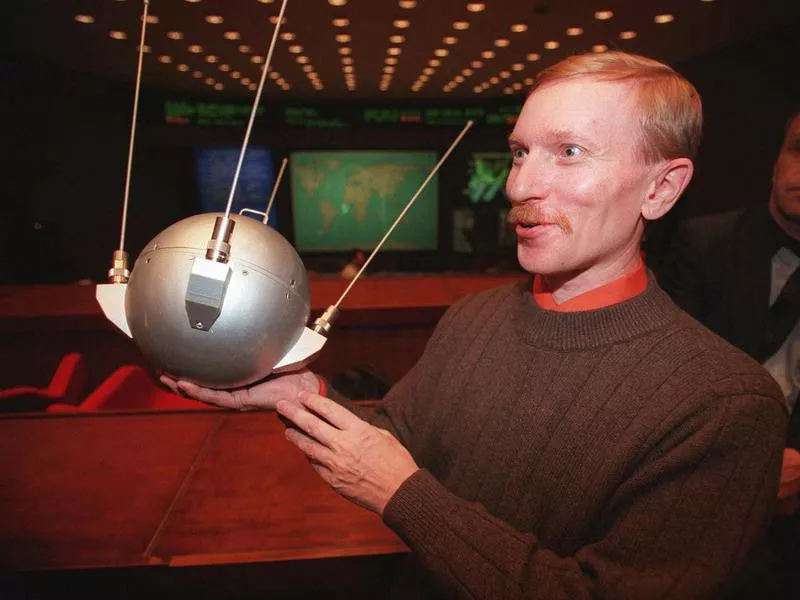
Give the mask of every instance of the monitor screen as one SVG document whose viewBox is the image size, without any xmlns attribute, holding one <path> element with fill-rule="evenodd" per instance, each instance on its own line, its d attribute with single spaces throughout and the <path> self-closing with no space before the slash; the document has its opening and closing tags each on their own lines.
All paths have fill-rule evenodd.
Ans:
<svg viewBox="0 0 800 600">
<path fill-rule="evenodd" d="M 497 202 L 506 205 L 505 185 L 511 164 L 510 152 L 472 152 L 469 159 L 467 173 L 467 184 L 463 192 L 469 204 L 489 204 Z"/>
<path fill-rule="evenodd" d="M 513 229 L 507 222 L 508 202 L 505 192 L 505 185 L 511 164 L 510 153 L 506 152 L 470 152 L 467 163 L 466 176 L 460 197 L 452 212 L 453 236 L 453 251 L 457 253 L 473 254 L 502 252 L 514 246 L 516 241 Z"/>
<path fill-rule="evenodd" d="M 300 251 L 349 251 L 354 248 L 367 249 L 374 248 L 426 178 L 438 160 L 436 152 L 420 151 L 382 151 L 309 151 L 292 153 L 290 161 L 295 246 Z M 436 250 L 438 241 L 438 183 L 435 175 L 382 247 L 388 250 Z"/>
<path fill-rule="evenodd" d="M 199 148 L 194 151 L 195 172 L 201 212 L 224 212 L 228 199 L 240 152 L 240 148 Z M 271 149 L 264 147 L 251 147 L 247 149 L 240 174 L 231 212 L 237 214 L 244 208 L 265 212 L 271 194 L 275 176 L 275 171 Z M 277 229 L 276 211 L 274 204 L 270 211 L 268 224 Z M 261 216 L 245 213 L 246 215 L 261 221 Z"/>
</svg>

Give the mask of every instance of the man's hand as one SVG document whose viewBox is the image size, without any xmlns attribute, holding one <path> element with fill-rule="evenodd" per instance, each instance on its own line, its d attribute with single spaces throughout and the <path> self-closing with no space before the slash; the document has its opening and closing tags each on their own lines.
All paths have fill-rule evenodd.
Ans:
<svg viewBox="0 0 800 600">
<path fill-rule="evenodd" d="M 800 452 L 792 448 L 786 448 L 784 451 L 778 496 L 778 503 L 776 511 L 778 514 L 786 516 L 794 513 L 800 505 Z"/>
<path fill-rule="evenodd" d="M 299 403 L 287 400 L 278 401 L 277 407 L 278 413 L 293 422 L 299 430 L 288 428 L 285 437 L 307 455 L 313 467 L 328 484 L 338 493 L 357 504 L 382 515 L 386 504 L 405 480 L 419 469 L 408 451 L 388 432 L 368 424 L 343 407 L 329 399 L 314 393 L 301 392 L 298 397 Z"/>
<path fill-rule="evenodd" d="M 276 377 L 250 387 L 229 391 L 204 388 L 184 380 L 175 380 L 165 375 L 160 376 L 160 381 L 175 393 L 187 396 L 205 403 L 225 408 L 244 410 L 273 409 L 279 400 L 285 399 L 297 402 L 297 395 L 302 391 L 318 392 L 320 388 L 319 379 L 308 369 Z"/>
</svg>

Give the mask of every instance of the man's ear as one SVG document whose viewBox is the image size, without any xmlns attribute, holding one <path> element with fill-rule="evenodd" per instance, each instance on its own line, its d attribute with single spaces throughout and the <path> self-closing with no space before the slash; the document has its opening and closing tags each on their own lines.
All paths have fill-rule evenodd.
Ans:
<svg viewBox="0 0 800 600">
<path fill-rule="evenodd" d="M 654 220 L 663 216 L 672 208 L 688 185 L 693 175 L 694 169 L 692 160 L 688 158 L 677 158 L 665 162 L 656 172 L 648 188 L 647 195 L 641 207 L 642 216 L 647 220 Z"/>
</svg>

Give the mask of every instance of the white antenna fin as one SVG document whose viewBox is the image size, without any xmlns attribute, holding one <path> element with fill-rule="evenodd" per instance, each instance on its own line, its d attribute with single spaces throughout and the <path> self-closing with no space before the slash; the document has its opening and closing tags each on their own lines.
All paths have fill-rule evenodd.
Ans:
<svg viewBox="0 0 800 600">
<path fill-rule="evenodd" d="M 127 287 L 127 283 L 110 283 L 96 285 L 96 299 L 107 319 L 130 338 L 133 338 L 128 322 L 125 307 L 125 298 Z"/>
<path fill-rule="evenodd" d="M 273 368 L 273 373 L 278 373 L 292 371 L 300 369 L 304 367 L 310 363 L 322 349 L 327 340 L 325 336 L 305 326 L 300 337 L 295 343 Z"/>
</svg>

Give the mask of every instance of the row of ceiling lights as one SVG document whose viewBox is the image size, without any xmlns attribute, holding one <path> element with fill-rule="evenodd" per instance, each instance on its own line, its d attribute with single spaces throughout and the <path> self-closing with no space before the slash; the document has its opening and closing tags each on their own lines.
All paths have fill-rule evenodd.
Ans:
<svg viewBox="0 0 800 600">
<path fill-rule="evenodd" d="M 391 36 L 379 89 L 384 92 L 388 90 L 402 51 L 400 46 L 406 37 L 394 32 Z M 342 45 L 338 48 L 347 87 L 350 92 L 356 89 L 355 67 L 351 47 L 347 45 L 353 39 L 347 32 L 335 35 L 336 41 Z M 412 85 L 411 90 L 417 93 L 435 72 L 449 52 L 446 48 L 436 48 L 433 56 Z M 324 86 L 308 57 L 302 54 L 303 47 L 295 43 L 289 49 L 315 89 L 322 90 Z M 449 93 L 483 66 L 485 62 L 475 59 L 441 89 Z M 480 93 L 510 76 L 510 71 L 504 70 L 472 88 L 475 93 Z M 251 80 L 223 63 L 219 65 L 219 69 L 253 90 L 257 87 Z M 269 75 L 281 89 L 288 91 L 292 87 L 277 71 L 271 70 Z M 663 13 L 653 17 L 656 24 L 666 24 L 674 21 L 674 14 Z M 467 2 L 466 8 L 470 13 L 482 12 L 486 6 L 483 2 Z M 611 10 L 599 10 L 594 13 L 594 19 L 604 21 L 613 18 L 614 14 Z M 392 24 L 397 31 L 407 29 L 411 24 L 409 19 L 397 19 Z M 208 15 L 204 18 L 209 24 L 218 25 L 225 21 L 221 15 Z M 338 17 L 332 20 L 332 24 L 339 29 L 349 26 L 349 19 Z M 584 34 L 582 27 L 570 27 L 565 32 L 567 36 L 574 37 Z M 453 28 L 457 31 L 464 31 L 470 27 L 469 21 L 454 21 Z M 399 7 L 412 10 L 417 4 L 415 0 L 398 0 Z M 619 33 L 620 40 L 631 40 L 637 36 L 637 32 L 628 30 Z M 87 24 L 95 22 L 91 15 L 80 14 L 75 16 L 76 21 Z M 128 39 L 124 31 L 113 30 L 108 33 L 111 38 L 119 40 Z M 515 82 L 503 89 L 508 95 L 522 88 L 523 83 Z M 218 90 L 223 90 L 225 85 L 208 76 L 204 81 Z M 511 42 L 508 38 L 500 37 L 494 41 L 494 46 L 501 48 L 509 46 Z M 546 50 L 554 50 L 560 47 L 558 40 L 549 40 L 543 43 Z M 527 25 L 519 23 L 510 27 L 512 34 L 527 31 Z M 171 40 L 183 40 L 184 34 L 178 31 L 169 31 L 166 35 Z M 222 36 L 229 40 L 240 40 L 240 34 L 235 31 L 226 31 Z M 452 45 L 458 42 L 458 37 L 450 35 L 442 39 L 444 45 Z M 285 42 L 295 41 L 296 35 L 290 32 L 282 32 L 281 37 Z M 594 44 L 591 50 L 599 53 L 609 50 L 606 44 Z M 527 61 L 532 62 L 540 60 L 542 55 L 534 52 L 526 54 Z M 481 52 L 481 58 L 488 60 L 494 58 L 495 53 L 492 49 Z M 345 6 L 349 0 L 328 0 L 330 5 L 336 7 Z M 252 47 L 242 43 L 237 49 L 244 54 L 251 53 Z M 202 53 L 202 47 L 193 43 L 188 48 L 191 53 Z M 159 55 L 158 61 L 165 64 L 173 62 L 169 55 Z M 212 65 L 220 60 L 214 55 L 207 55 L 204 60 Z M 256 65 L 264 62 L 263 56 L 253 55 L 250 60 Z M 514 71 L 524 71 L 524 63 L 515 63 L 510 68 Z M 191 70 L 186 63 L 177 64 L 178 70 L 184 72 Z M 152 24 L 159 23 L 158 16 L 149 15 L 147 21 Z M 196 78 L 203 78 L 203 72 L 195 70 L 192 74 Z M 264 4 L 271 4 L 276 0 L 257 0 Z M 523 82 L 529 86 L 533 80 L 528 76 Z M 278 17 L 271 17 L 270 21 L 275 24 Z M 202 0 L 185 0 L 196 4 Z M 145 45 L 145 52 L 149 52 L 149 47 Z M 715 0 L 700 0 L 707 3 Z"/>
<path fill-rule="evenodd" d="M 402 53 L 402 49 L 401 45 L 407 40 L 403 32 L 411 26 L 411 21 L 408 19 L 395 19 L 392 23 L 394 30 L 389 39 L 390 45 L 387 49 L 387 55 L 384 61 L 385 64 L 382 71 L 382 76 L 378 88 L 382 92 L 387 92 L 390 86 L 399 61 L 399 57 Z M 401 8 L 410 10 L 416 7 L 416 2 L 412 0 L 398 2 Z"/>
<path fill-rule="evenodd" d="M 295 58 L 298 63 L 303 65 L 303 70 L 309 78 L 312 85 L 317 89 L 322 89 L 323 86 L 307 56 L 299 55 L 303 48 L 296 44 L 289 47 L 289 51 L 294 54 L 299 54 Z M 228 72 L 233 79 L 237 79 L 251 90 L 255 90 L 258 86 L 246 77 L 242 77 L 240 72 L 231 70 L 230 64 L 221 63 L 218 68 L 224 72 Z M 282 90 L 288 91 L 292 87 L 278 72 L 271 69 L 269 75 Z M 217 25 L 224 23 L 224 17 L 217 15 L 207 15 L 204 20 L 211 24 Z M 181 31 L 168 31 L 165 36 L 172 40 L 183 40 L 185 36 Z M 218 90 L 224 89 L 224 84 L 217 81 L 212 77 L 206 77 L 204 81 Z M 233 31 L 225 31 L 223 37 L 228 40 L 238 40 L 242 37 L 239 32 Z M 75 20 L 81 23 L 94 23 L 94 18 L 89 15 L 76 15 Z M 191 44 L 186 48 L 191 54 L 202 54 L 203 48 L 198 44 Z M 114 39 L 122 40 L 127 39 L 127 33 L 120 31 L 112 31 L 109 35 Z M 244 54 L 250 54 L 253 50 L 252 46 L 245 44 L 240 44 L 237 49 Z M 209 54 L 204 57 L 205 62 L 212 64 L 219 63 L 219 56 Z M 160 55 L 157 60 L 165 65 L 174 62 L 170 55 Z M 293 41 L 296 37 L 294 33 L 284 32 L 280 37 L 285 41 Z M 253 64 L 260 64 L 264 63 L 264 56 L 254 55 L 250 59 Z M 187 72 L 192 69 L 185 63 L 177 64 L 178 71 Z M 148 15 L 147 22 L 151 24 L 159 24 L 159 18 L 154 15 Z M 204 77 L 202 71 L 192 71 L 192 77 L 199 79 Z M 143 51 L 150 54 L 151 48 L 146 44 Z M 270 22 L 277 24 L 277 17 L 271 17 Z M 287 22 L 284 17 L 283 23 Z"/>
<path fill-rule="evenodd" d="M 258 87 L 256 82 L 247 77 L 243 77 L 241 72 L 234 70 L 227 64 L 223 63 L 218 66 L 219 70 L 228 74 L 234 80 L 254 91 Z M 284 92 L 290 90 L 291 86 L 281 75 L 278 71 L 271 69 L 268 75 Z M 241 33 L 234 31 L 225 31 L 222 36 L 228 41 L 241 41 Z M 224 18 L 217 15 L 208 15 L 205 19 L 209 24 L 218 25 L 224 23 Z M 248 44 L 239 44 L 237 50 L 243 54 L 252 54 L 254 48 Z M 252 55 L 249 60 L 254 64 L 261 65 L 266 61 L 263 55 Z M 294 34 L 285 31 L 281 36 L 282 40 L 289 42 L 296 40 Z M 203 53 L 203 48 L 199 45 L 189 45 L 189 51 L 196 54 Z M 215 65 L 219 59 L 213 55 L 205 55 L 204 60 Z M 270 17 L 270 22 L 277 25 L 277 17 Z M 297 48 L 303 49 L 298 46 L 290 46 L 290 52 L 300 53 L 292 49 Z M 214 78 L 205 78 L 205 83 L 211 83 Z M 264 66 L 259 66 L 259 72 L 263 72 Z M 199 78 L 203 75 L 198 76 L 196 71 L 192 75 Z M 215 89 L 224 89 L 214 84 Z M 308 59 L 304 57 L 307 64 Z"/>
<path fill-rule="evenodd" d="M 484 66 L 484 61 L 475 59 L 469 63 L 469 68 L 465 68 L 442 88 L 444 92 L 450 92 L 462 83 L 477 70 Z M 504 70 L 489 78 L 480 84 L 473 86 L 473 92 L 480 93 L 500 82 L 500 79 L 507 79 L 511 75 L 508 70 Z M 530 86 L 534 80 L 527 76 L 523 82 L 516 82 L 503 89 L 506 94 L 511 94 L 522 89 L 523 83 Z M 674 21 L 674 14 L 663 13 L 655 16 L 653 20 L 655 24 L 666 24 Z M 615 14 L 610 10 L 599 10 L 594 13 L 595 20 L 606 21 L 612 19 Z M 568 27 L 565 32 L 567 36 L 572 37 L 580 36 L 584 33 L 584 29 L 580 27 Z M 562 44 L 557 40 L 548 40 L 543 43 L 544 49 L 552 51 L 558 49 Z M 631 40 L 637 37 L 637 31 L 627 30 L 619 33 L 619 39 L 624 40 Z M 500 48 L 508 47 L 511 43 L 510 38 L 500 37 L 494 40 L 494 46 Z M 528 29 L 526 24 L 515 24 L 510 27 L 511 33 L 520 33 Z M 592 51 L 598 53 L 606 52 L 610 48 L 605 44 L 593 44 Z M 490 60 L 495 57 L 495 51 L 490 49 L 481 52 L 481 59 Z M 541 54 L 534 52 L 526 54 L 527 62 L 535 62 L 541 59 Z M 516 63 L 511 66 L 512 71 L 523 71 L 526 66 L 522 63 Z M 709 2 L 714 0 L 700 0 L 705 2 Z M 468 22 L 463 25 L 468 27 Z"/>
</svg>

